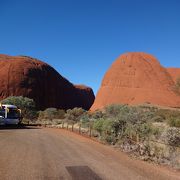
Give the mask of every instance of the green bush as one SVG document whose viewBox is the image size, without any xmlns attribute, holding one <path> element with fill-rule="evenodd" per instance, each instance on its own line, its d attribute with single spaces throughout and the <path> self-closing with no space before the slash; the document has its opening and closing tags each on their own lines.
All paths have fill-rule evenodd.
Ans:
<svg viewBox="0 0 180 180">
<path fill-rule="evenodd" d="M 15 105 L 19 108 L 20 108 L 22 112 L 22 116 L 27 119 L 36 119 L 38 115 L 36 109 L 35 103 L 34 100 L 26 97 L 20 96 L 11 96 L 1 101 L 2 104 L 11 104 Z"/>
<path fill-rule="evenodd" d="M 65 111 L 61 109 L 57 110 L 59 109 L 53 108 L 48 108 L 43 111 L 39 111 L 39 115 L 38 118 L 39 120 L 46 119 L 52 120 L 53 119 L 64 119 L 65 117 Z"/>
<path fill-rule="evenodd" d="M 67 120 L 69 120 L 77 122 L 79 121 L 81 117 L 86 111 L 84 109 L 80 108 L 75 107 L 77 108 L 69 109 L 67 110 L 65 116 Z"/>
<path fill-rule="evenodd" d="M 108 117 L 113 117 L 117 116 L 120 112 L 124 111 L 124 112 L 128 111 L 128 106 L 126 105 L 112 104 L 113 105 L 106 106 L 105 109 L 105 115 Z"/>
<path fill-rule="evenodd" d="M 57 118 L 60 119 L 64 119 L 65 117 L 65 111 L 62 109 L 58 109 L 57 114 Z"/>
<path fill-rule="evenodd" d="M 180 111 L 175 110 L 163 109 L 158 109 L 155 114 L 155 116 L 160 116 L 162 119 L 167 120 L 172 118 L 176 118 L 180 117 Z"/>
<path fill-rule="evenodd" d="M 172 118 L 168 119 L 168 121 L 167 122 L 170 127 L 176 127 L 180 128 L 180 117 L 176 118 Z"/>
<path fill-rule="evenodd" d="M 97 130 L 100 134 L 101 136 L 103 129 L 103 127 L 104 119 L 102 118 L 95 120 L 93 124 L 93 129 Z"/>
<path fill-rule="evenodd" d="M 96 111 L 92 113 L 91 112 L 91 117 L 92 119 L 96 119 L 103 118 L 104 115 L 102 111 L 98 110 Z"/>
<path fill-rule="evenodd" d="M 57 117 L 58 112 L 56 108 L 47 108 L 46 110 L 45 108 L 44 115 L 44 119 L 50 119 L 51 120 Z"/>
</svg>

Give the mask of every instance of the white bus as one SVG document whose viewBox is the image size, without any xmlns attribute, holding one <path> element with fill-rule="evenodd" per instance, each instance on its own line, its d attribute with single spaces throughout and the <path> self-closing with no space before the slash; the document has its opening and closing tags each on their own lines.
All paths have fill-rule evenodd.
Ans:
<svg viewBox="0 0 180 180">
<path fill-rule="evenodd" d="M 13 125 L 20 124 L 21 120 L 21 110 L 16 107 L 18 106 L 12 105 L 0 104 L 0 125 L 11 125 L 9 124 Z"/>
</svg>

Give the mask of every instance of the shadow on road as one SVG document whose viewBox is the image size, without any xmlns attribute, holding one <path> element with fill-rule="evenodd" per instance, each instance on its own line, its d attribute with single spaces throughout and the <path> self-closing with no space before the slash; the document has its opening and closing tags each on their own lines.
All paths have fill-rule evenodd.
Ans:
<svg viewBox="0 0 180 180">
<path fill-rule="evenodd" d="M 31 125 L 26 126 L 28 125 L 0 125 L 0 130 L 8 130 L 21 129 L 40 129 L 40 128 L 36 126 L 31 126 L 33 125 L 29 126 Z"/>
</svg>

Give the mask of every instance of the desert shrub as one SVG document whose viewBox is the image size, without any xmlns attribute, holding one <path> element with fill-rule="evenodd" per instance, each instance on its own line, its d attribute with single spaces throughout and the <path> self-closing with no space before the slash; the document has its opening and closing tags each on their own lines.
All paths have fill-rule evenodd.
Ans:
<svg viewBox="0 0 180 180">
<path fill-rule="evenodd" d="M 29 119 L 33 119 L 37 118 L 38 114 L 37 113 L 35 104 L 34 100 L 26 97 L 20 96 L 11 96 L 1 101 L 3 105 L 4 104 L 11 104 L 15 105 L 19 108 L 21 109 L 22 115 L 24 118 Z"/>
<path fill-rule="evenodd" d="M 84 112 L 79 118 L 80 124 L 81 122 L 82 127 L 86 128 L 89 127 L 91 119 L 91 115 L 87 112 Z"/>
<path fill-rule="evenodd" d="M 56 118 L 60 119 L 64 119 L 65 117 L 65 111 L 62 109 L 58 109 L 57 113 L 57 117 Z"/>
<path fill-rule="evenodd" d="M 128 106 L 126 105 L 113 104 L 105 107 L 105 112 L 106 116 L 111 117 L 117 116 L 121 111 L 125 111 L 128 110 Z"/>
<path fill-rule="evenodd" d="M 104 121 L 104 119 L 102 118 L 95 120 L 93 124 L 93 129 L 94 129 L 100 133 L 101 136 L 103 130 L 104 129 L 102 129 Z"/>
<path fill-rule="evenodd" d="M 180 117 L 180 111 L 175 110 L 163 109 L 158 109 L 155 114 L 156 116 L 160 116 L 162 119 L 167 120 L 171 118 L 175 118 Z"/>
<path fill-rule="evenodd" d="M 180 128 L 180 117 L 176 118 L 169 118 L 167 122 L 170 127 L 176 127 Z"/>
<path fill-rule="evenodd" d="M 96 111 L 92 113 L 91 112 L 91 117 L 92 119 L 96 119 L 103 118 L 104 115 L 102 111 L 98 110 Z"/>
<path fill-rule="evenodd" d="M 164 139 L 166 142 L 167 143 L 174 146 L 180 146 L 180 128 L 171 127 L 169 128 L 165 131 L 165 138 Z"/>
<path fill-rule="evenodd" d="M 78 107 L 71 109 L 69 109 L 67 110 L 65 115 L 66 119 L 71 120 L 76 122 L 80 120 L 81 116 L 85 113 L 85 110 L 81 108 L 76 108 Z"/>
<path fill-rule="evenodd" d="M 51 120 L 57 117 L 58 111 L 56 108 L 48 108 L 44 110 L 43 113 L 43 118 L 46 119 L 50 119 Z"/>
<path fill-rule="evenodd" d="M 163 122 L 165 119 L 161 116 L 156 116 L 152 118 L 152 121 L 157 122 Z"/>
<path fill-rule="evenodd" d="M 38 119 L 40 120 L 45 119 L 50 119 L 48 120 L 57 119 L 64 119 L 65 117 L 65 111 L 61 109 L 52 108 L 48 108 L 43 111 L 39 111 Z"/>
<path fill-rule="evenodd" d="M 117 139 L 116 138 L 116 137 L 113 125 L 114 123 L 115 122 L 111 119 L 105 119 L 102 126 L 102 130 L 103 134 L 102 132 L 102 137 L 106 142 L 111 144 L 115 144 Z"/>
<path fill-rule="evenodd" d="M 137 128 L 137 132 L 140 136 L 140 138 L 145 139 L 148 137 L 149 137 L 150 134 L 152 134 L 152 129 L 153 129 L 151 124 L 149 123 L 142 123 L 144 124 L 139 124 L 141 125 Z"/>
</svg>

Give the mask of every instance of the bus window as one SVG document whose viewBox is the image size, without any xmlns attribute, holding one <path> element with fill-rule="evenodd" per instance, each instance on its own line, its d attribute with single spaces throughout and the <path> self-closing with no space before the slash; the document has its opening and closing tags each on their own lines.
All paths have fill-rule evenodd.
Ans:
<svg viewBox="0 0 180 180">
<path fill-rule="evenodd" d="M 20 117 L 20 113 L 19 113 L 18 109 L 13 108 L 9 108 L 9 112 L 7 114 L 7 118 L 12 119 L 14 119 L 15 117 L 15 119 Z"/>
<path fill-rule="evenodd" d="M 0 109 L 0 116 L 5 117 L 5 110 L 4 109 Z"/>
</svg>

